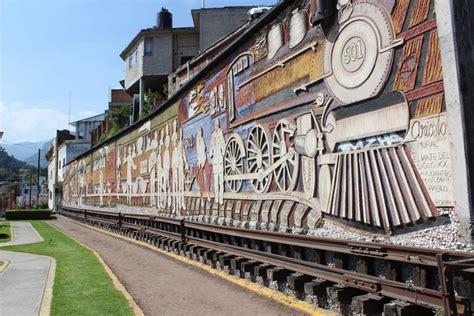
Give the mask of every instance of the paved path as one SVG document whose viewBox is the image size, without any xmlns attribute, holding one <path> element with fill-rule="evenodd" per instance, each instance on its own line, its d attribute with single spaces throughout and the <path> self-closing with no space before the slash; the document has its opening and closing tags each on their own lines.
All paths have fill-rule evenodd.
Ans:
<svg viewBox="0 0 474 316">
<path fill-rule="evenodd" d="M 289 315 L 298 313 L 295 311 L 266 298 L 257 295 L 199 269 L 182 263 L 169 257 L 121 239 L 110 236 L 77 224 L 65 218 L 60 218 L 50 223 L 81 242 L 98 252 L 142 309 L 146 315 Z"/>
<path fill-rule="evenodd" d="M 53 266 L 53 259 L 49 257 L 45 256 L 14 252 L 0 250 L 0 259 L 6 260 L 10 261 L 9 265 L 0 275 L 0 315 L 39 315 L 46 287 L 48 287 L 50 291 L 52 287 L 52 282 L 48 282 L 48 277 L 50 270 Z M 41 242 L 44 240 L 30 223 L 13 221 L 9 223 L 13 229 L 13 240 L 9 242 L 0 243 L 0 247 L 27 244 Z"/>
<path fill-rule="evenodd" d="M 11 262 L 4 272 L 0 273 L 0 315 L 20 315 L 24 316 L 35 315 L 39 315 L 43 298 L 44 291 L 47 285 L 48 275 L 53 261 L 51 257 L 20 253 L 0 250 L 0 259 L 5 259 Z"/>
<path fill-rule="evenodd" d="M 9 246 L 34 243 L 45 241 L 39 234 L 32 226 L 29 222 L 24 222 L 10 221 L 10 224 L 13 229 L 13 234 L 14 238 L 12 241 L 0 243 L 0 247 L 4 247 Z"/>
</svg>

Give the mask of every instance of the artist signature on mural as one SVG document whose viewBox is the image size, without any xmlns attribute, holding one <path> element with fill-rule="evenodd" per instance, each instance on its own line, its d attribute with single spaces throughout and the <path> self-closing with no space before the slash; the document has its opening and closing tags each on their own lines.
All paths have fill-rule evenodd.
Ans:
<svg viewBox="0 0 474 316">
<path fill-rule="evenodd" d="M 414 120 L 412 124 L 411 131 L 410 131 L 412 139 L 417 140 L 430 137 L 438 137 L 447 135 L 447 123 L 440 120 L 440 115 L 438 115 L 436 121 L 432 120 Z"/>
</svg>

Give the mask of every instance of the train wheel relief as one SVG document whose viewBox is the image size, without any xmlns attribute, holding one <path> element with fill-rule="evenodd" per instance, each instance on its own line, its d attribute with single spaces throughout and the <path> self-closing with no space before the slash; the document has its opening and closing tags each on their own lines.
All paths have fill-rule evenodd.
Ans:
<svg viewBox="0 0 474 316">
<path fill-rule="evenodd" d="M 248 171 L 249 173 L 258 175 L 258 178 L 250 181 L 255 192 L 260 193 L 267 192 L 270 186 L 272 178 L 272 172 L 265 176 L 260 176 L 271 166 L 271 153 L 269 139 L 269 133 L 267 129 L 261 125 L 255 125 L 249 133 L 247 144 L 247 153 Z"/>
<path fill-rule="evenodd" d="M 289 119 L 281 119 L 274 129 L 272 141 L 272 153 L 274 168 L 274 174 L 276 183 L 281 192 L 287 193 L 291 192 L 295 187 L 298 178 L 299 164 L 299 155 L 292 146 L 290 140 L 293 136 L 295 129 Z"/>
<path fill-rule="evenodd" d="M 226 148 L 224 160 L 224 171 L 225 179 L 227 186 L 230 191 L 235 193 L 240 191 L 242 186 L 243 162 L 243 158 L 245 155 L 245 149 L 241 137 L 237 134 L 233 134 L 229 139 L 227 143 Z"/>
</svg>

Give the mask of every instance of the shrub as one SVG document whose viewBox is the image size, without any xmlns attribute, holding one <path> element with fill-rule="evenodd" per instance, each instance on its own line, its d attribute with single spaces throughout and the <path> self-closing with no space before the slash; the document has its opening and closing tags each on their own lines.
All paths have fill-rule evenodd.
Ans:
<svg viewBox="0 0 474 316">
<path fill-rule="evenodd" d="M 40 209 L 38 210 L 19 210 L 7 211 L 6 214 L 6 220 L 38 220 L 49 219 L 51 215 L 51 210 Z"/>
</svg>

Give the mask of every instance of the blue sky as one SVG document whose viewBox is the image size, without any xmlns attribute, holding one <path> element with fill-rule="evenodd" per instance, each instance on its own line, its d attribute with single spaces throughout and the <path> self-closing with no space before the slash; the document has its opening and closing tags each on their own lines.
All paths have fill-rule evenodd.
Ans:
<svg viewBox="0 0 474 316">
<path fill-rule="evenodd" d="M 124 75 L 124 65 L 119 55 L 140 29 L 155 25 L 156 13 L 164 6 L 173 13 L 173 23 L 175 27 L 192 25 L 191 9 L 201 7 L 201 0 L 0 0 L 0 131 L 4 131 L 4 140 L 10 142 L 37 141 L 47 140 L 53 137 L 56 129 L 67 129 L 68 117 L 69 91 L 72 96 L 71 121 L 103 112 L 107 106 L 110 89 L 118 86 Z M 276 0 L 205 0 L 206 7 L 214 7 L 238 5 L 274 4 Z"/>
</svg>

